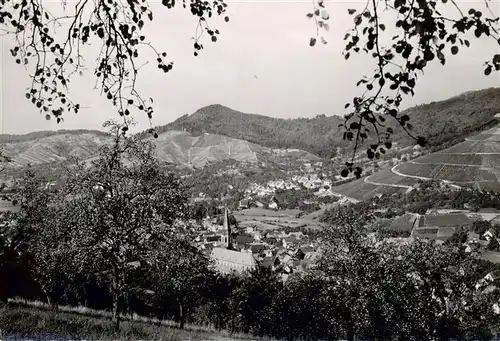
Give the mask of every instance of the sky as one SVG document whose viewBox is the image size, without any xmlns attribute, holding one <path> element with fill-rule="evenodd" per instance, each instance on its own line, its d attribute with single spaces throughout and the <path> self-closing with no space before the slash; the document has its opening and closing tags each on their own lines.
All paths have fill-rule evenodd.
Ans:
<svg viewBox="0 0 500 341">
<path fill-rule="evenodd" d="M 153 126 L 166 124 L 185 114 L 189 114 L 206 105 L 221 104 L 240 111 L 282 118 L 313 117 L 319 114 L 345 115 L 344 104 L 361 93 L 355 84 L 362 75 L 370 75 L 375 66 L 374 60 L 366 56 L 355 56 L 346 61 L 342 55 L 345 34 L 353 25 L 352 17 L 347 14 L 347 8 L 364 8 L 365 1 L 324 1 L 330 16 L 330 31 L 323 34 L 328 42 L 326 45 L 318 44 L 313 48 L 309 47 L 309 38 L 317 33 L 314 23 L 305 14 L 312 11 L 312 1 L 272 0 L 227 1 L 229 22 L 225 23 L 222 18 L 216 18 L 209 23 L 221 32 L 216 43 L 204 40 L 205 48 L 197 58 L 193 56 L 193 42 L 191 38 L 195 33 L 197 22 L 190 12 L 177 5 L 175 9 L 169 10 L 162 6 L 161 1 L 149 1 L 155 17 L 153 22 L 146 23 L 145 35 L 158 50 L 168 52 L 167 60 L 175 61 L 173 70 L 166 75 L 156 67 L 155 56 L 150 54 L 152 62 L 142 68 L 139 74 L 138 89 L 144 97 L 154 98 Z M 15 63 L 9 52 L 13 45 L 12 37 L 3 36 L 1 48 L 0 134 L 20 134 L 41 130 L 74 129 L 101 129 L 102 123 L 111 118 L 119 118 L 115 108 L 94 87 L 93 69 L 95 65 L 93 57 L 99 47 L 97 43 L 83 50 L 88 70 L 81 76 L 75 76 L 70 87 L 70 96 L 84 108 L 77 114 L 66 114 L 64 123 L 58 124 L 53 120 L 48 121 L 24 96 L 30 81 L 27 70 Z M 405 100 L 403 107 L 445 99 L 466 91 L 500 86 L 500 73 L 494 73 L 488 77 L 484 76 L 482 63 L 500 50 L 499 45 L 490 39 L 471 39 L 471 47 L 450 58 L 444 67 L 437 63 L 429 67 L 419 79 L 415 90 L 416 95 Z M 144 113 L 136 112 L 135 117 L 138 124 L 133 130 L 140 131 L 150 127 Z M 459 5 L 467 11 L 471 7 L 481 7 L 481 0 L 464 2 L 459 0 Z M 52 11 L 61 11 L 61 2 L 52 0 L 45 5 Z M 490 5 L 496 16 L 500 11 L 500 0 L 491 0 Z M 390 38 L 395 32 L 387 29 L 385 35 Z"/>
</svg>

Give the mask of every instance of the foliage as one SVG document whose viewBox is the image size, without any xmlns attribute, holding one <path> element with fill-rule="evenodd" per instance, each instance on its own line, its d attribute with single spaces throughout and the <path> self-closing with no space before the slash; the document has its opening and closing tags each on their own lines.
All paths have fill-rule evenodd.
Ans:
<svg viewBox="0 0 500 341">
<path fill-rule="evenodd" d="M 451 238 L 446 241 L 447 244 L 454 245 L 462 245 L 467 241 L 468 235 L 466 230 L 462 227 L 458 227 L 451 237 Z"/>
<path fill-rule="evenodd" d="M 496 238 L 494 237 L 492 237 L 489 242 L 487 246 L 487 249 L 492 251 L 499 252 L 500 250 L 500 244 Z"/>
<path fill-rule="evenodd" d="M 82 163 L 71 173 L 72 177 L 69 181 L 68 192 L 72 197 L 66 208 L 78 219 L 72 227 L 79 231 L 75 245 L 89 273 L 100 273 L 113 294 L 113 308 L 114 318 L 118 324 L 122 295 L 127 290 L 125 278 L 128 271 L 135 266 L 134 262 L 141 261 L 149 250 L 155 249 L 162 241 L 169 240 L 170 235 L 181 232 L 175 225 L 178 218 L 183 218 L 186 212 L 187 198 L 183 187 L 172 173 L 165 173 L 165 167 L 154 157 L 153 144 L 122 136 L 120 125 L 110 124 L 115 136 L 114 145 L 103 147 L 97 159 L 88 167 Z"/>
<path fill-rule="evenodd" d="M 208 284 L 205 280 L 213 275 L 209 267 L 211 261 L 186 239 L 179 236 L 174 236 L 169 240 L 159 245 L 156 249 L 151 250 L 148 256 L 147 263 L 154 269 L 148 277 L 148 283 L 153 293 L 152 298 L 154 302 L 164 309 L 168 309 L 169 305 L 173 303 L 178 307 L 177 316 L 181 329 L 185 327 L 186 317 L 190 317 L 193 313 L 192 308 L 199 305 Z"/>
<path fill-rule="evenodd" d="M 500 45 L 499 24 L 500 18 L 492 12 L 489 6 L 490 1 L 484 1 L 490 13 L 484 13 L 471 7 L 466 14 L 455 1 L 415 1 L 410 3 L 405 1 L 395 1 L 391 3 L 385 1 L 369 0 L 363 10 L 359 12 L 355 9 L 349 9 L 348 13 L 353 17 L 354 28 L 343 37 L 346 42 L 344 53 L 346 60 L 353 54 L 365 53 L 372 56 L 376 63 L 372 77 L 363 77 L 358 81 L 357 86 L 363 85 L 366 89 L 361 96 L 356 97 L 345 105 L 346 110 L 352 104 L 352 111 L 345 116 L 343 139 L 354 142 L 353 154 L 351 162 L 346 162 L 346 171 L 352 172 L 359 177 L 362 171 L 360 167 L 354 168 L 354 159 L 361 143 L 368 139 L 367 156 L 371 159 L 391 148 L 392 142 L 393 127 L 387 126 L 386 121 L 392 120 L 421 146 L 426 145 L 426 137 L 414 134 L 409 115 L 400 112 L 400 107 L 405 95 L 413 95 L 418 77 L 434 61 L 438 61 L 444 66 L 449 56 L 459 54 L 460 46 L 468 48 L 471 44 L 468 39 L 468 32 L 473 32 L 476 38 L 483 36 L 491 39 L 493 44 Z M 319 28 L 328 29 L 326 22 L 329 17 L 322 0 L 316 0 L 314 13 L 309 13 L 307 17 L 314 18 Z M 484 72 L 486 76 L 500 69 L 500 54 L 496 54 L 484 63 Z M 386 27 L 394 25 L 396 33 L 387 46 L 383 44 Z M 398 14 L 396 21 L 385 20 L 381 14 L 384 9 Z M 447 7 L 454 7 L 456 14 L 446 13 Z M 311 39 L 311 46 L 315 45 Z"/>
<path fill-rule="evenodd" d="M 240 322 L 238 330 L 248 333 L 263 335 L 271 332 L 274 326 L 274 317 L 270 307 L 280 287 L 280 283 L 278 279 L 277 274 L 265 269 L 253 270 L 248 276 L 244 277 L 240 284 L 233 293 L 234 307 L 232 311 L 236 320 Z"/>
<path fill-rule="evenodd" d="M 25 96 L 50 119 L 53 115 L 58 123 L 62 121 L 64 112 L 79 112 L 80 105 L 67 96 L 70 79 L 76 73 L 80 73 L 84 71 L 83 58 L 79 50 L 85 45 L 97 40 L 101 47 L 94 73 L 97 79 L 96 85 L 117 108 L 119 114 L 124 117 L 129 115 L 132 108 L 144 112 L 151 120 L 153 111 L 152 99 L 145 101 L 136 90 L 136 82 L 140 66 L 139 54 L 147 47 L 152 52 L 158 64 L 158 68 L 167 74 L 173 67 L 173 62 L 166 61 L 167 53 L 157 51 L 146 38 L 143 32 L 147 21 L 153 21 L 153 13 L 145 0 L 138 2 L 107 1 L 101 0 L 95 2 L 79 1 L 75 4 L 73 13 L 68 10 L 63 2 L 65 15 L 61 16 L 54 15 L 46 9 L 41 1 L 28 1 L 16 2 L 7 0 L 0 9 L 0 21 L 3 31 L 15 36 L 15 46 L 10 50 L 17 63 L 27 66 L 32 61 L 31 73 L 32 83 Z M 196 0 L 189 3 L 190 11 L 198 20 L 198 32 L 194 40 L 195 56 L 203 47 L 200 38 L 204 31 L 210 35 L 212 42 L 216 42 L 219 31 L 209 27 L 207 20 L 215 13 L 222 16 L 227 5 L 221 0 L 210 3 Z M 58 35 L 55 31 L 57 25 L 65 25 L 66 34 Z M 175 1 L 163 1 L 163 5 L 169 9 L 175 7 Z M 184 0 L 182 5 L 185 9 L 188 5 Z M 124 129 L 128 128 L 126 119 Z"/>
<path fill-rule="evenodd" d="M 493 227 L 489 221 L 478 220 L 480 221 L 474 221 L 473 224 L 472 229 L 474 232 L 479 234 L 482 235 L 487 231 Z"/>
</svg>

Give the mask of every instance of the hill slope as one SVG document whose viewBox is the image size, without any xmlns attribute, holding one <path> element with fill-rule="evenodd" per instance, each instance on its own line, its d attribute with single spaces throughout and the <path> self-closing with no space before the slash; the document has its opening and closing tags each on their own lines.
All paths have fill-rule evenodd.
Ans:
<svg viewBox="0 0 500 341">
<path fill-rule="evenodd" d="M 338 125 L 343 122 L 342 118 L 337 116 L 327 117 L 321 116 L 311 119 L 295 119 L 287 120 L 260 115 L 243 113 L 218 104 L 214 104 L 200 109 L 191 115 L 186 115 L 169 124 L 155 128 L 159 132 L 174 130 L 187 131 L 195 135 L 206 133 L 218 134 L 244 140 L 271 148 L 293 148 L 306 150 L 317 155 L 322 154 L 326 146 L 332 147 L 336 144 L 335 139 L 341 134 Z"/>
<path fill-rule="evenodd" d="M 241 161 L 266 161 L 286 158 L 316 160 L 316 155 L 325 156 L 340 146 L 350 148 L 342 139 L 342 130 L 337 126 L 344 121 L 341 117 L 335 116 L 327 117 L 323 115 L 308 119 L 281 119 L 239 112 L 220 105 L 212 105 L 200 109 L 190 116 L 186 115 L 171 123 L 157 128 L 159 139 L 155 141 L 158 147 L 158 154 L 163 160 L 183 165 L 202 166 L 208 162 L 229 159 Z M 500 87 L 461 94 L 447 100 L 414 107 L 405 111 L 412 118 L 411 122 L 416 133 L 428 136 L 433 145 L 460 138 L 474 131 L 483 129 L 496 113 L 500 112 Z M 110 137 L 103 132 L 87 130 L 61 131 L 54 132 L 36 132 L 24 135 L 0 135 L 0 146 L 6 154 L 14 158 L 11 168 L 16 169 L 31 164 L 38 165 L 62 162 L 68 162 L 73 156 L 82 159 L 92 158 L 100 146 L 110 141 Z M 403 145 L 408 145 L 414 142 L 400 129 L 396 129 L 395 141 L 399 141 Z M 150 139 L 150 135 L 142 132 L 139 137 Z M 279 153 L 272 149 L 281 148 L 285 150 Z M 292 148 L 298 151 L 287 150 Z"/>
<path fill-rule="evenodd" d="M 248 141 L 272 148 L 296 148 L 306 150 L 317 155 L 328 156 L 337 146 L 351 148 L 350 144 L 342 140 L 342 129 L 337 126 L 344 121 L 342 117 L 321 115 L 314 118 L 282 119 L 253 114 L 243 113 L 218 104 L 202 108 L 191 115 L 186 115 L 169 124 L 155 128 L 160 132 L 171 130 L 185 130 L 199 136 L 203 132 L 223 135 Z M 409 108 L 403 112 L 409 115 L 416 134 L 426 136 L 432 145 L 438 145 L 446 141 L 462 137 L 464 133 L 468 133 L 479 130 L 496 114 L 500 112 L 500 88 L 491 88 L 466 93 L 449 99 Z M 400 129 L 395 129 L 394 140 L 404 145 L 414 144 L 413 140 Z"/>
<path fill-rule="evenodd" d="M 466 140 L 451 147 L 437 152 L 428 154 L 390 168 L 382 170 L 364 178 L 334 188 L 334 192 L 359 200 L 364 200 L 380 194 L 390 193 L 409 190 L 421 180 L 437 180 L 453 184 L 462 187 L 472 187 L 485 190 L 500 191 L 500 123 L 498 125 L 477 135 L 466 138 Z"/>
</svg>

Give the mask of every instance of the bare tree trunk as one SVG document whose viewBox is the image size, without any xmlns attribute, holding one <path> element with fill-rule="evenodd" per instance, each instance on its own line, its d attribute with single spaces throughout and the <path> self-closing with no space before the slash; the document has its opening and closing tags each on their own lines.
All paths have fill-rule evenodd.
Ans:
<svg viewBox="0 0 500 341">
<path fill-rule="evenodd" d="M 0 274 L 0 307 L 6 305 L 7 305 L 8 301 L 9 294 L 8 289 L 9 286 L 6 279 L 7 276 L 5 276 L 2 274 Z"/>
<path fill-rule="evenodd" d="M 119 280 L 117 267 L 115 267 L 114 270 L 112 284 L 112 321 L 114 324 L 116 331 L 118 331 L 120 326 L 120 321 L 119 300 L 120 297 L 119 292 L 119 287 L 118 280 Z"/>
<path fill-rule="evenodd" d="M 180 324 L 180 328 L 183 329 L 184 329 L 185 319 L 184 321 L 183 307 L 181 302 L 179 302 L 179 310 Z"/>
<path fill-rule="evenodd" d="M 45 294 L 48 306 L 52 308 L 53 307 L 53 303 L 49 294 L 46 290 L 42 288 L 43 293 Z M 27 303 L 26 299 L 25 298 L 25 303 Z"/>
<path fill-rule="evenodd" d="M 349 341 L 354 341 L 355 339 L 355 335 L 354 331 L 352 327 L 349 327 L 347 331 L 346 340 Z"/>
</svg>

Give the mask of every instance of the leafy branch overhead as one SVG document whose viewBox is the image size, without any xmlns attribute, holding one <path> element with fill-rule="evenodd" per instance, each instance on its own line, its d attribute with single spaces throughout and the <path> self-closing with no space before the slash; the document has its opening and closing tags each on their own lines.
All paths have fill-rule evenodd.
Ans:
<svg viewBox="0 0 500 341">
<path fill-rule="evenodd" d="M 470 37 L 490 39 L 494 45 L 500 45 L 499 24 L 500 18 L 490 10 L 490 0 L 484 0 L 489 13 L 484 13 L 474 8 L 464 11 L 455 1 L 447 0 L 436 1 L 418 0 L 368 0 L 363 10 L 349 9 L 347 13 L 353 17 L 354 28 L 343 37 L 346 44 L 343 54 L 346 60 L 353 54 L 367 53 L 377 62 L 372 77 L 362 77 L 356 84 L 364 87 L 363 93 L 344 106 L 352 109 L 345 117 L 343 138 L 354 143 L 352 159 L 347 164 L 341 175 L 347 176 L 352 172 L 359 178 L 363 170 L 359 167 L 354 167 L 355 156 L 364 141 L 370 141 L 365 153 L 369 159 L 378 158 L 392 147 L 391 137 L 394 132 L 387 119 L 392 119 L 421 146 L 426 145 L 426 137 L 414 134 L 408 115 L 400 114 L 400 107 L 405 95 L 413 95 L 418 78 L 433 61 L 445 65 L 447 58 L 459 53 L 461 49 L 471 47 Z M 328 30 L 326 23 L 329 14 L 324 9 L 323 0 L 314 3 L 315 13 L 308 13 L 307 17 L 316 19 L 318 37 L 320 28 Z M 500 70 L 500 54 L 496 54 L 484 63 L 484 74 L 488 76 Z M 394 27 L 390 30 L 395 33 L 390 39 L 390 44 L 382 44 L 386 39 L 384 33 L 391 23 Z M 379 14 L 382 12 L 394 13 L 398 15 L 395 21 L 388 22 Z M 311 38 L 311 46 L 315 45 L 316 38 Z M 454 14 L 447 15 L 445 11 Z"/>
<path fill-rule="evenodd" d="M 149 50 L 156 59 L 158 68 L 165 74 L 173 69 L 173 62 L 167 60 L 167 53 L 156 50 L 143 33 L 146 23 L 153 20 L 153 12 L 146 0 L 93 0 L 78 0 L 70 10 L 67 1 L 63 1 L 64 15 L 60 16 L 53 15 L 43 4 L 42 0 L 20 1 L 4 0 L 0 6 L 0 27 L 3 33 L 15 36 L 15 46 L 10 50 L 17 63 L 25 66 L 30 73 L 32 81 L 25 97 L 45 114 L 46 119 L 56 118 L 58 123 L 62 121 L 64 113 L 71 112 L 78 113 L 80 105 L 72 100 L 68 93 L 68 87 L 73 74 L 84 72 L 84 60 L 81 52 L 83 46 L 97 41 L 101 46 L 94 71 L 96 78 L 96 86 L 116 108 L 121 117 L 129 116 L 132 110 L 138 110 L 145 113 L 151 120 L 153 113 L 153 98 L 145 99 L 136 91 L 136 83 L 139 71 L 144 64 L 140 64 L 139 55 Z M 183 9 L 189 7 L 191 14 L 198 18 L 198 25 L 194 39 L 195 56 L 203 47 L 200 40 L 204 32 L 209 33 L 212 42 L 216 42 L 219 31 L 209 27 L 207 21 L 215 13 L 222 16 L 227 5 L 221 1 L 182 0 Z M 174 8 L 176 4 L 175 0 L 163 0 L 162 4 L 168 9 Z M 62 27 L 64 35 L 55 31 Z"/>
</svg>

